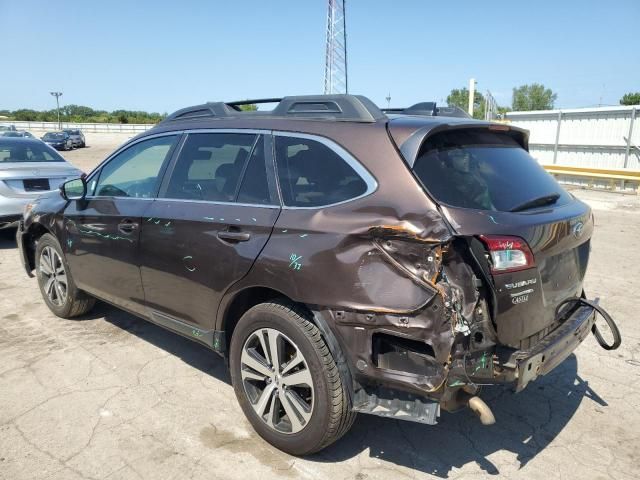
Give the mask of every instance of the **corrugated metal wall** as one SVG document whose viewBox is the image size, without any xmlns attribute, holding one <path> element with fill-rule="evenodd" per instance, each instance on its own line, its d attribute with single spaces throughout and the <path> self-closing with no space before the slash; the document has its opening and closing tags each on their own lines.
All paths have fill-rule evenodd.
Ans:
<svg viewBox="0 0 640 480">
<path fill-rule="evenodd" d="M 506 113 L 506 120 L 530 131 L 530 152 L 543 164 L 552 164 L 602 168 L 619 168 L 640 169 L 640 111 L 640 107 L 621 106 L 583 109 L 518 112 Z M 633 129 L 629 146 L 627 140 L 633 120 Z"/>
</svg>

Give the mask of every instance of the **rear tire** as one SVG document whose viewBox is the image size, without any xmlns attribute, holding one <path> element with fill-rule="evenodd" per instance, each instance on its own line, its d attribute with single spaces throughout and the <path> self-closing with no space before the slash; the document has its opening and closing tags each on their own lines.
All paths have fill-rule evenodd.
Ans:
<svg viewBox="0 0 640 480">
<path fill-rule="evenodd" d="M 275 301 L 254 306 L 241 317 L 233 333 L 230 349 L 230 364 L 232 381 L 236 395 L 245 415 L 257 433 L 264 439 L 279 449 L 293 455 L 306 455 L 319 451 L 336 441 L 350 429 L 357 414 L 352 411 L 346 385 L 328 348 L 317 327 L 311 322 L 307 313 L 297 306 L 286 301 Z M 271 349 L 272 345 L 278 345 L 275 351 Z"/>
<path fill-rule="evenodd" d="M 43 299 L 50 310 L 57 316 L 63 318 L 72 318 L 83 314 L 92 309 L 95 304 L 95 299 L 76 287 L 58 241 L 53 235 L 46 233 L 37 242 L 35 257 L 36 276 Z"/>
</svg>

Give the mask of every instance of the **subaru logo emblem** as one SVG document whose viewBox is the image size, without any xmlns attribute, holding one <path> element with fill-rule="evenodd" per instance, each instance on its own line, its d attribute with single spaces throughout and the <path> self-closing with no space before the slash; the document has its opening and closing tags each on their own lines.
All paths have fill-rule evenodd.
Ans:
<svg viewBox="0 0 640 480">
<path fill-rule="evenodd" d="M 583 222 L 577 222 L 573 227 L 573 233 L 574 237 L 579 238 L 582 234 L 584 226 Z"/>
</svg>

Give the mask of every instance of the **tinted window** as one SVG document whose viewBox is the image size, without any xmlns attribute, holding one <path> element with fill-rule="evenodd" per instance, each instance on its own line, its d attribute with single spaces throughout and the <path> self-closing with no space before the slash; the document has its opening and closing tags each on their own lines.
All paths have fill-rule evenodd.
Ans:
<svg viewBox="0 0 640 480">
<path fill-rule="evenodd" d="M 554 205 L 562 205 L 569 201 L 570 197 L 552 177 L 508 134 L 475 129 L 466 129 L 436 134 L 425 142 L 415 162 L 414 171 L 429 192 L 436 200 L 451 206 L 487 210 L 508 211 L 531 200 L 552 194 L 561 195 Z"/>
<path fill-rule="evenodd" d="M 61 140 L 65 138 L 66 138 L 66 134 L 62 133 L 47 133 L 42 137 L 44 141 L 45 140 Z"/>
<path fill-rule="evenodd" d="M 169 198 L 220 201 L 230 202 L 234 201 L 240 179 L 257 137 L 253 134 L 217 133 L 203 133 L 201 134 L 190 134 L 185 143 L 172 173 L 165 197 Z"/>
<path fill-rule="evenodd" d="M 284 203 L 288 206 L 311 207 L 334 204 L 360 196 L 368 190 L 365 182 L 352 167 L 340 156 L 324 144 L 314 140 L 290 137 L 276 136 L 276 156 L 279 181 Z"/>
<path fill-rule="evenodd" d="M 269 190 L 264 154 L 264 145 L 263 141 L 259 141 L 252 154 L 243 177 L 237 200 L 239 203 L 260 204 L 273 204 Z"/>
<path fill-rule="evenodd" d="M 154 196 L 158 185 L 160 170 L 178 136 L 172 135 L 150 139 L 136 143 L 111 159 L 101 170 L 95 191 L 95 195 L 104 196 L 150 198 Z"/>
<path fill-rule="evenodd" d="M 39 142 L 8 141 L 0 140 L 0 163 L 5 162 L 63 162 L 64 160 L 61 156 L 50 147 L 43 143 Z"/>
</svg>

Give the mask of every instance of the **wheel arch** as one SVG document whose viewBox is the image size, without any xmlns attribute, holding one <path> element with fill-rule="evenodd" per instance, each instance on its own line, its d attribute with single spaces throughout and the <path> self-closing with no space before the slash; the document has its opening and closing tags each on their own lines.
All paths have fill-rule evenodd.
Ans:
<svg viewBox="0 0 640 480">
<path fill-rule="evenodd" d="M 41 222 L 32 222 L 22 237 L 22 239 L 25 255 L 25 259 L 31 271 L 35 270 L 35 247 L 37 240 L 43 236 L 43 235 L 48 233 L 55 236 L 55 234 Z"/>
<path fill-rule="evenodd" d="M 349 401 L 353 398 L 354 384 L 353 385 L 354 372 L 342 345 L 336 336 L 327 318 L 322 313 L 317 306 L 309 305 L 303 302 L 297 301 L 285 294 L 272 288 L 263 286 L 250 286 L 229 295 L 229 301 L 224 303 L 221 309 L 221 315 L 215 329 L 224 333 L 224 357 L 228 358 L 231 340 L 235 328 L 242 315 L 252 307 L 261 303 L 278 300 L 293 304 L 300 308 L 307 314 L 308 318 L 320 331 L 337 365 L 347 390 Z"/>
</svg>

